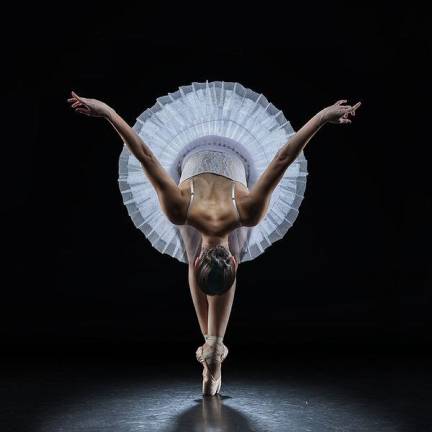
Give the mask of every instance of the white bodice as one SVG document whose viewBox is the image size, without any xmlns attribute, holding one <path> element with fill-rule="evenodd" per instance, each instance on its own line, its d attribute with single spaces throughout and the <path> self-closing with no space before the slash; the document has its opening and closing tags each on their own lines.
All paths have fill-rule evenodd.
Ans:
<svg viewBox="0 0 432 432">
<path fill-rule="evenodd" d="M 185 180 L 199 174 L 208 172 L 224 176 L 232 180 L 237 181 L 243 184 L 247 187 L 246 171 L 243 162 L 235 153 L 231 152 L 226 149 L 222 150 L 206 149 L 199 148 L 192 151 L 183 159 L 179 184 Z"/>
</svg>

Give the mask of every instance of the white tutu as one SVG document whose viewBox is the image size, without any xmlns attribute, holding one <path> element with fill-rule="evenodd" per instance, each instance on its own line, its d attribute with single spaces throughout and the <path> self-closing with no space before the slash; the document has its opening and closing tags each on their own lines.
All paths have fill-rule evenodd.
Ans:
<svg viewBox="0 0 432 432">
<path fill-rule="evenodd" d="M 181 161 L 192 148 L 191 144 L 205 137 L 222 137 L 221 142 L 230 142 L 236 152 L 247 161 L 249 190 L 269 164 L 277 152 L 295 132 L 282 113 L 262 95 L 244 87 L 238 83 L 216 81 L 182 86 L 179 90 L 157 99 L 157 103 L 139 116 L 133 128 L 155 155 L 178 185 L 181 174 Z M 147 178 L 139 161 L 133 156 L 125 145 L 119 159 L 119 184 L 123 200 L 134 223 L 159 252 L 168 254 L 182 262 L 188 263 L 187 255 L 179 227 L 171 223 L 161 209 L 156 192 Z M 282 238 L 297 218 L 306 187 L 307 162 L 302 151 L 288 168 L 273 192 L 267 214 L 257 226 L 247 228 L 241 227 L 230 233 L 230 241 L 239 246 L 241 262 L 253 260 L 274 242 Z"/>
</svg>

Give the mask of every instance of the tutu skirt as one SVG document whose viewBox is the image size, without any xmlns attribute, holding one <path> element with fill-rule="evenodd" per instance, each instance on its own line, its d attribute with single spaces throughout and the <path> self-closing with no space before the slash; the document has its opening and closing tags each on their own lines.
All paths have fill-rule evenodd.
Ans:
<svg viewBox="0 0 432 432">
<path fill-rule="evenodd" d="M 267 167 L 281 147 L 286 144 L 295 132 L 282 113 L 262 95 L 244 87 L 238 83 L 215 81 L 182 86 L 175 92 L 159 98 L 154 106 L 146 110 L 137 118 L 133 128 L 158 159 L 177 184 L 180 180 L 182 159 L 198 144 L 223 147 L 229 143 L 230 149 L 241 156 L 247 168 L 247 181 L 249 190 Z M 179 226 L 172 224 L 162 211 L 156 192 L 146 176 L 140 163 L 124 144 L 119 161 L 119 187 L 129 214 L 136 227 L 142 231 L 154 248 L 183 262 L 188 263 L 186 249 Z M 240 262 L 253 260 L 272 244 L 283 237 L 296 220 L 306 187 L 307 162 L 302 151 L 285 172 L 282 179 L 273 191 L 267 213 L 258 225 L 251 227 L 239 227 L 230 234 L 230 242 L 237 248 Z M 200 236 L 194 235 L 197 243 Z"/>
</svg>

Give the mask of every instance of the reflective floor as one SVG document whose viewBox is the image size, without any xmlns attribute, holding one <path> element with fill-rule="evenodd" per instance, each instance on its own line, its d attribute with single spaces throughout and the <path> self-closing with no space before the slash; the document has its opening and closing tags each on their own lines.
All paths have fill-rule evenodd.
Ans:
<svg viewBox="0 0 432 432">
<path fill-rule="evenodd" d="M 428 359 L 387 356 L 359 356 L 285 359 L 271 362 L 262 358 L 254 364 L 230 351 L 231 360 L 224 362 L 222 391 L 219 397 L 201 397 L 201 367 L 194 360 L 180 362 L 156 360 L 147 363 L 142 359 L 95 357 L 56 357 L 32 359 L 28 357 L 3 361 L 1 375 L 1 389 L 0 428 L 2 432 L 23 431 L 64 432 L 97 431 L 189 431 L 293 431 L 298 432 L 357 431 L 377 432 L 396 431 L 432 431 L 432 417 L 430 410 L 432 399 L 432 387 Z"/>
</svg>

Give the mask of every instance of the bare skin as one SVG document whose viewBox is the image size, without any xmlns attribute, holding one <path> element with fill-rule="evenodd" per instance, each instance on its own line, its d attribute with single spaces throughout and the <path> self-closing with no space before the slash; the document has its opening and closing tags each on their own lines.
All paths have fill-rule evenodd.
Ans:
<svg viewBox="0 0 432 432">
<path fill-rule="evenodd" d="M 193 177 L 195 197 L 189 210 L 188 219 L 188 224 L 192 225 L 205 236 L 225 238 L 228 234 L 238 226 L 237 214 L 232 202 L 231 196 L 232 180 L 220 175 L 209 173 L 203 173 Z M 248 188 L 239 182 L 235 182 L 235 191 L 236 201 L 240 216 L 240 219 L 243 225 L 245 221 L 245 217 L 242 212 L 241 203 L 243 198 L 249 194 Z M 193 179 L 187 179 L 180 184 L 179 188 L 184 195 L 190 199 L 190 184 Z"/>
<path fill-rule="evenodd" d="M 161 208 L 172 223 L 178 225 L 186 247 L 189 263 L 188 276 L 191 294 L 200 327 L 202 333 L 217 336 L 224 336 L 226 331 L 232 307 L 236 285 L 236 280 L 230 290 L 219 296 L 207 296 L 199 289 L 196 279 L 195 265 L 202 250 L 208 246 L 221 244 L 235 257 L 237 269 L 240 257 L 229 250 L 229 233 L 238 226 L 237 215 L 231 200 L 231 180 L 215 174 L 204 173 L 194 177 L 195 197 L 188 218 L 188 226 L 185 222 L 190 200 L 190 178 L 178 186 L 165 170 L 150 149 L 127 123 L 110 107 L 99 100 L 80 97 L 72 91 L 68 101 L 76 112 L 93 117 L 99 117 L 105 119 L 110 123 L 133 154 L 140 161 L 144 171 L 157 192 Z M 242 226 L 255 226 L 260 222 L 267 212 L 272 193 L 288 168 L 320 128 L 329 123 L 336 124 L 350 124 L 361 103 L 345 106 L 346 100 L 340 100 L 315 114 L 280 150 L 250 190 L 239 182 L 235 183 L 236 202 Z M 188 228 L 189 224 L 201 233 L 201 247 L 199 251 L 193 251 L 192 233 Z"/>
<path fill-rule="evenodd" d="M 201 332 L 205 334 L 216 336 L 224 336 L 226 331 L 230 316 L 235 295 L 236 285 L 236 279 L 231 288 L 222 295 L 214 296 L 208 296 L 198 286 L 195 268 L 197 261 L 202 250 L 206 247 L 215 244 L 223 244 L 229 251 L 228 234 L 222 238 L 211 236 L 201 235 L 201 244 L 196 254 L 193 248 L 195 245 L 193 238 L 194 232 L 186 225 L 179 227 L 186 249 L 189 263 L 188 268 L 188 278 L 191 295 Z M 219 378 L 221 371 L 221 363 L 214 362 L 209 364 L 210 371 L 215 378 Z M 204 345 L 204 350 L 212 350 L 210 344 L 206 342 Z M 236 254 L 236 266 L 238 266 L 239 258 Z"/>
<path fill-rule="evenodd" d="M 216 336 L 224 336 L 233 302 L 236 280 L 232 287 L 224 294 L 217 296 L 208 296 L 198 286 L 195 269 L 200 255 L 205 248 L 221 244 L 229 251 L 230 247 L 228 240 L 228 235 L 221 237 L 207 236 L 201 233 L 199 240 L 192 238 L 198 232 L 187 225 L 184 225 L 179 227 L 185 246 L 188 257 L 188 279 L 193 302 L 202 334 L 206 334 Z M 233 254 L 236 261 L 236 268 L 238 267 L 239 255 Z M 200 243 L 197 249 L 196 246 L 198 240 Z"/>
</svg>

